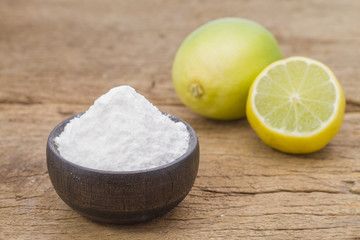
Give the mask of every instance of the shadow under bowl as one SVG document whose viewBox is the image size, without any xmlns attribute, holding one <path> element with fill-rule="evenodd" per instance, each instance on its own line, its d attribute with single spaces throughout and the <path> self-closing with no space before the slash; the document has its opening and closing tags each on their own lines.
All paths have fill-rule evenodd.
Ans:
<svg viewBox="0 0 360 240">
<path fill-rule="evenodd" d="M 79 213 L 86 217 L 96 221 L 109 223 L 128 224 L 147 221 L 164 214 L 179 204 L 186 196 L 193 186 L 198 171 L 199 159 L 199 143 L 195 132 L 192 127 L 182 120 L 169 114 L 163 113 L 170 117 L 174 122 L 183 122 L 186 126 L 190 136 L 188 151 L 180 157 L 172 162 L 162 166 L 146 170 L 130 171 L 106 171 L 87 168 L 73 163 L 63 158 L 60 154 L 54 141 L 54 139 L 62 133 L 65 126 L 71 119 L 81 116 L 84 113 L 80 113 L 65 120 L 56 126 L 49 135 L 46 152 L 48 172 L 53 186 L 59 196 L 66 204 Z"/>
</svg>

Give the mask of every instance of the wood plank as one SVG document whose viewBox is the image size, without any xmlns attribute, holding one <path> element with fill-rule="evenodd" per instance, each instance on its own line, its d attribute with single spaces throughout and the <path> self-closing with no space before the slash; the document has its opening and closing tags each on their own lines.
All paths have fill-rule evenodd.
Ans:
<svg viewBox="0 0 360 240">
<path fill-rule="evenodd" d="M 30 1 L 22 0 L 14 2 L 9 0 L 2 3 L 0 27 L 2 33 L 0 37 L 0 66 L 2 87 L 0 101 L 21 102 L 49 102 L 84 103 L 89 104 L 100 95 L 116 85 L 130 84 L 157 104 L 180 104 L 172 86 L 170 72 L 174 55 L 179 45 L 187 35 L 196 28 L 212 19 L 227 16 L 245 17 L 257 21 L 269 29 L 277 38 L 285 56 L 303 55 L 323 61 L 332 68 L 342 84 L 348 101 L 359 108 L 360 103 L 357 65 L 360 30 L 358 22 L 360 5 L 359 1 L 305 1 L 305 3 L 294 1 L 275 3 L 271 1 L 232 1 L 219 5 L 217 1 L 209 1 L 202 3 L 187 1 L 181 3 L 161 1 L 154 1 L 150 4 L 145 1 L 133 2 L 108 0 L 104 1 L 61 1 L 51 2 L 40 0 Z"/>
<path fill-rule="evenodd" d="M 0 2 L 0 239 L 205 239 L 239 238 L 260 239 L 340 239 L 360 237 L 360 106 L 358 57 L 360 53 L 360 2 L 356 0 L 333 1 L 319 0 L 291 1 L 231 0 L 220 3 L 216 0 L 200 1 L 125 1 L 106 0 L 102 1 L 36 0 L 5 0 Z M 89 221 L 71 210 L 56 194 L 48 177 L 45 156 L 45 148 L 47 137 L 53 127 L 62 120 L 89 107 L 94 100 L 111 88 L 123 84 L 132 85 L 162 110 L 178 116 L 192 125 L 199 137 L 201 152 L 199 173 L 193 189 L 180 205 L 167 214 L 148 223 L 126 226 L 100 224 Z M 224 122 L 205 119 L 183 106 L 176 95 L 171 82 L 171 67 L 173 58 L 180 43 L 195 28 L 213 19 L 226 16 L 247 17 L 266 26 L 278 39 L 285 56 L 302 55 L 321 60 L 334 70 L 345 91 L 347 102 L 347 110 L 341 131 L 323 150 L 309 155 L 288 155 L 273 150 L 261 142 L 245 119 Z"/>
<path fill-rule="evenodd" d="M 48 178 L 45 160 L 45 146 L 47 135 L 53 126 L 69 115 L 58 110 L 66 107 L 68 111 L 79 112 L 86 109 L 86 105 L 33 104 L 28 106 L 3 104 L 0 122 L 0 131 L 11 137 L 1 138 L 1 183 L 0 188 L 1 195 L 0 222 L 2 238 L 14 236 L 18 238 L 28 238 L 35 235 L 40 238 L 70 237 L 77 239 L 97 238 L 101 236 L 114 237 L 125 236 L 129 239 L 143 237 L 156 238 L 160 237 L 171 238 L 180 234 L 185 237 L 193 238 L 237 236 L 250 237 L 272 236 L 274 238 L 310 236 L 321 238 L 341 238 L 346 234 L 353 237 L 360 229 L 360 164 L 358 160 L 360 132 L 360 113 L 347 114 L 342 131 L 326 148 L 316 154 L 296 156 L 284 154 L 273 150 L 261 143 L 246 121 L 219 122 L 200 117 L 181 106 L 160 106 L 161 110 L 176 114 L 190 123 L 198 134 L 201 147 L 201 161 L 198 177 L 194 186 L 188 197 L 176 208 L 166 215 L 151 222 L 132 226 L 120 226 L 97 224 L 87 220 L 71 210 L 61 201 L 54 191 Z"/>
</svg>

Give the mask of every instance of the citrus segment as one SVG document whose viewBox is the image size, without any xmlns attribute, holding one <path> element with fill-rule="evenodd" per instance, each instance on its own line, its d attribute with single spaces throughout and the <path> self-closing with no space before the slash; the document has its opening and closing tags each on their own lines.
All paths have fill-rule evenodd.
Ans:
<svg viewBox="0 0 360 240">
<path fill-rule="evenodd" d="M 293 57 L 275 62 L 262 71 L 254 82 L 250 90 L 247 103 L 247 116 L 250 124 L 265 143 L 281 151 L 292 153 L 306 153 L 318 150 L 325 146 L 336 134 L 340 129 L 343 119 L 345 104 L 345 99 L 340 85 L 331 70 L 321 63 L 312 59 L 301 57 Z"/>
</svg>

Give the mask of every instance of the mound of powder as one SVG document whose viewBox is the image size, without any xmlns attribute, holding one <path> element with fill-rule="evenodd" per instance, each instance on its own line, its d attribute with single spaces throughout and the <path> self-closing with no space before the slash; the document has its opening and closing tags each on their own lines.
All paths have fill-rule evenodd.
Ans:
<svg viewBox="0 0 360 240">
<path fill-rule="evenodd" d="M 148 169 L 160 166 L 175 160 L 186 152 L 189 144 L 189 134 L 185 125 L 181 122 L 175 122 L 162 113 L 143 96 L 139 94 L 132 88 L 128 86 L 121 86 L 112 89 L 106 94 L 97 99 L 91 107 L 81 116 L 73 119 L 65 126 L 64 130 L 59 136 L 55 138 L 55 142 L 61 155 L 67 160 L 79 165 L 93 169 L 113 171 L 127 171 Z"/>
</svg>

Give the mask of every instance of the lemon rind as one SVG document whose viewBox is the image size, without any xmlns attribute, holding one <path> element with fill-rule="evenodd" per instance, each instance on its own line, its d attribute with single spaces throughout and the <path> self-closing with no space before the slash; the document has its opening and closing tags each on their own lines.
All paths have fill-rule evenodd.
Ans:
<svg viewBox="0 0 360 240">
<path fill-rule="evenodd" d="M 254 83 L 253 92 L 251 96 L 251 102 L 254 114 L 259 118 L 261 123 L 271 130 L 285 136 L 294 137 L 307 137 L 315 135 L 321 132 L 331 123 L 335 120 L 338 114 L 339 108 L 339 104 L 341 92 L 341 87 L 332 71 L 326 66 L 320 62 L 316 60 L 311 59 L 304 57 L 296 56 L 276 61 L 271 64 L 262 71 L 257 77 Z M 321 125 L 316 130 L 309 132 L 299 132 L 296 130 L 292 132 L 285 131 L 280 128 L 276 128 L 268 124 L 265 119 L 258 111 L 255 105 L 255 97 L 257 94 L 257 87 L 259 83 L 261 78 L 267 75 L 269 70 L 275 67 L 280 65 L 284 65 L 289 62 L 294 60 L 303 61 L 309 65 L 311 64 L 316 65 L 324 69 L 329 76 L 329 80 L 334 86 L 336 94 L 335 100 L 333 104 L 334 109 L 330 117 L 325 121 L 321 121 Z"/>
</svg>

